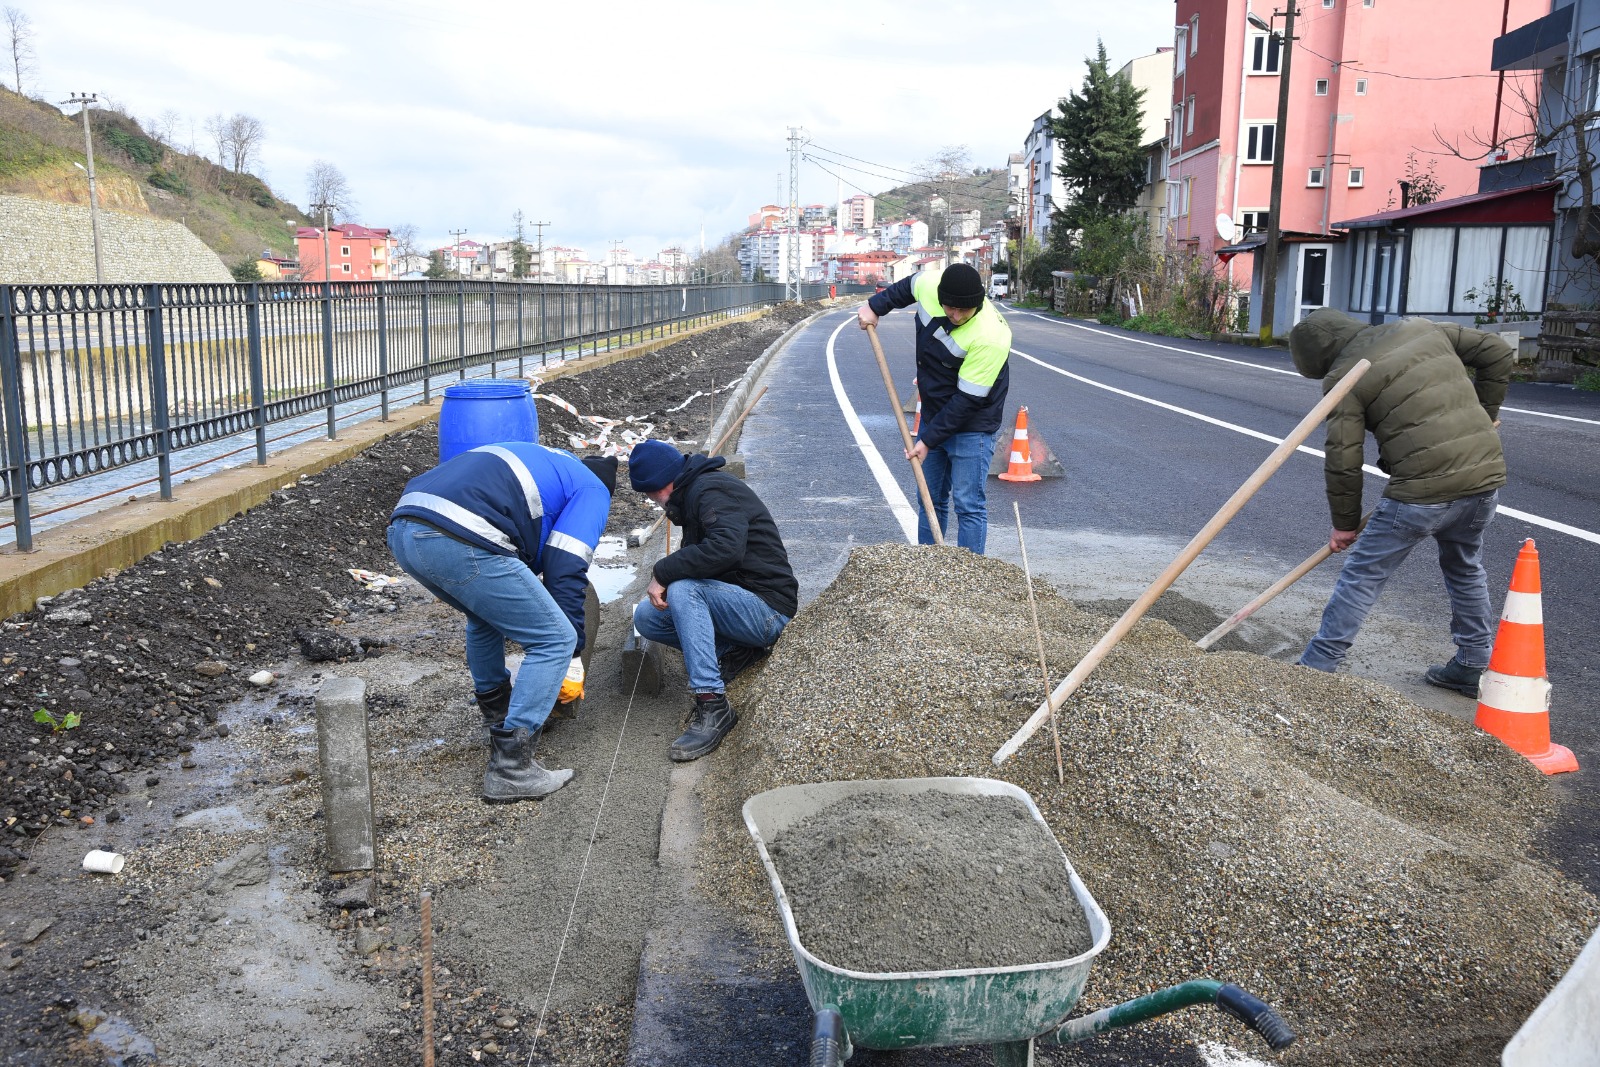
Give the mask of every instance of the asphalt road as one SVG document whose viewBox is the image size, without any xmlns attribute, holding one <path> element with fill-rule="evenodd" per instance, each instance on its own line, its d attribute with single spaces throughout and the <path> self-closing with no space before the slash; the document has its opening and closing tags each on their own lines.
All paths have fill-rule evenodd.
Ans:
<svg viewBox="0 0 1600 1067">
<path fill-rule="evenodd" d="M 1011 503 L 1020 505 L 1030 563 L 1067 595 L 1084 600 L 1134 598 L 1158 574 L 1317 402 L 1321 387 L 1295 373 L 1286 351 L 1152 337 L 1008 308 L 1014 335 L 1010 408 L 1026 403 L 1035 440 L 1042 437 L 1063 461 L 1065 476 L 1025 485 L 989 480 L 990 554 L 1021 562 Z M 1547 844 L 1554 861 L 1600 893 L 1600 793 L 1584 788 L 1600 765 L 1600 672 L 1593 664 L 1594 635 L 1600 631 L 1600 480 L 1592 466 L 1600 448 L 1600 396 L 1549 385 L 1514 384 L 1505 406 L 1501 431 L 1511 477 L 1484 548 L 1492 598 L 1499 609 L 1522 540 L 1534 537 L 1541 557 L 1553 737 L 1573 750 L 1584 770 L 1552 780 L 1565 809 Z M 807 599 L 827 585 L 854 544 L 903 538 L 917 493 L 875 360 L 849 309 L 822 317 L 795 339 L 764 379 L 770 390 L 740 441 L 750 480 L 772 508 L 784 532 Z M 1325 543 L 1330 523 L 1323 488 L 1319 427 L 1173 587 L 1224 618 Z M 1476 702 L 1423 684 L 1425 667 L 1449 659 L 1448 604 L 1432 546 L 1423 544 L 1392 579 L 1348 660 L 1351 672 L 1385 681 L 1416 701 L 1471 721 Z M 1309 575 L 1238 631 L 1255 650 L 1292 660 L 1313 632 L 1337 573 L 1335 560 Z M 899 392 L 908 394 L 914 370 L 912 316 L 903 312 L 887 316 L 879 330 Z M 1369 472 L 1365 504 L 1375 505 L 1386 482 Z"/>
</svg>

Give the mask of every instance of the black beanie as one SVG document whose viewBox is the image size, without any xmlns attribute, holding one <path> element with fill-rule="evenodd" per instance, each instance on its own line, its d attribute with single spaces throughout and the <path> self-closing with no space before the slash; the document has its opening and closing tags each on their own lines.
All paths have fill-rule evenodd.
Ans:
<svg viewBox="0 0 1600 1067">
<path fill-rule="evenodd" d="M 938 284 L 937 295 L 940 305 L 956 308 L 978 308 L 983 301 L 984 293 L 981 278 L 976 269 L 966 263 L 956 263 L 945 269 Z"/>
<path fill-rule="evenodd" d="M 591 456 L 579 460 L 583 465 L 600 480 L 610 494 L 614 495 L 615 491 L 619 463 L 616 457 Z"/>
</svg>

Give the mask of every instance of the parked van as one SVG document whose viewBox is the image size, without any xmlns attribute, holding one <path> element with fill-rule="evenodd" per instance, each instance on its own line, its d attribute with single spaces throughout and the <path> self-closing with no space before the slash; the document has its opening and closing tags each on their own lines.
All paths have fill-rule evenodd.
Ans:
<svg viewBox="0 0 1600 1067">
<path fill-rule="evenodd" d="M 1009 278 L 1007 274 L 1001 273 L 992 274 L 989 289 L 989 295 L 991 299 L 1006 299 L 1009 292 Z"/>
</svg>

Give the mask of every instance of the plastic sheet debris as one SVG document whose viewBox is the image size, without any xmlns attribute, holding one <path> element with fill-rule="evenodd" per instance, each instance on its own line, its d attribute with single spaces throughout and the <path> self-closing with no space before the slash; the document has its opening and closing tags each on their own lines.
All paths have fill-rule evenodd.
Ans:
<svg viewBox="0 0 1600 1067">
<path fill-rule="evenodd" d="M 379 591 L 386 587 L 400 584 L 405 579 L 358 568 L 351 568 L 346 571 L 353 579 L 369 591 Z"/>
</svg>

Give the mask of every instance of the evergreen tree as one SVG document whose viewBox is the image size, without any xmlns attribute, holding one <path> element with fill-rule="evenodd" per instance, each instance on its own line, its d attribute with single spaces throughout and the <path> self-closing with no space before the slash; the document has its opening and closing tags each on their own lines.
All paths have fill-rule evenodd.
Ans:
<svg viewBox="0 0 1600 1067">
<path fill-rule="evenodd" d="M 424 272 L 424 276 L 429 279 L 444 279 L 450 277 L 451 273 L 440 251 L 430 251 L 428 265 Z"/>
<path fill-rule="evenodd" d="M 1049 120 L 1050 133 L 1059 145 L 1062 161 L 1057 171 L 1067 187 L 1070 200 L 1063 213 L 1070 229 L 1081 229 L 1084 221 L 1126 211 L 1135 205 L 1145 177 L 1146 155 L 1142 147 L 1142 90 L 1108 71 L 1108 57 L 1103 42 L 1097 42 L 1097 56 L 1085 60 L 1088 70 L 1080 92 L 1071 92 L 1057 103 L 1059 114 Z"/>
</svg>

